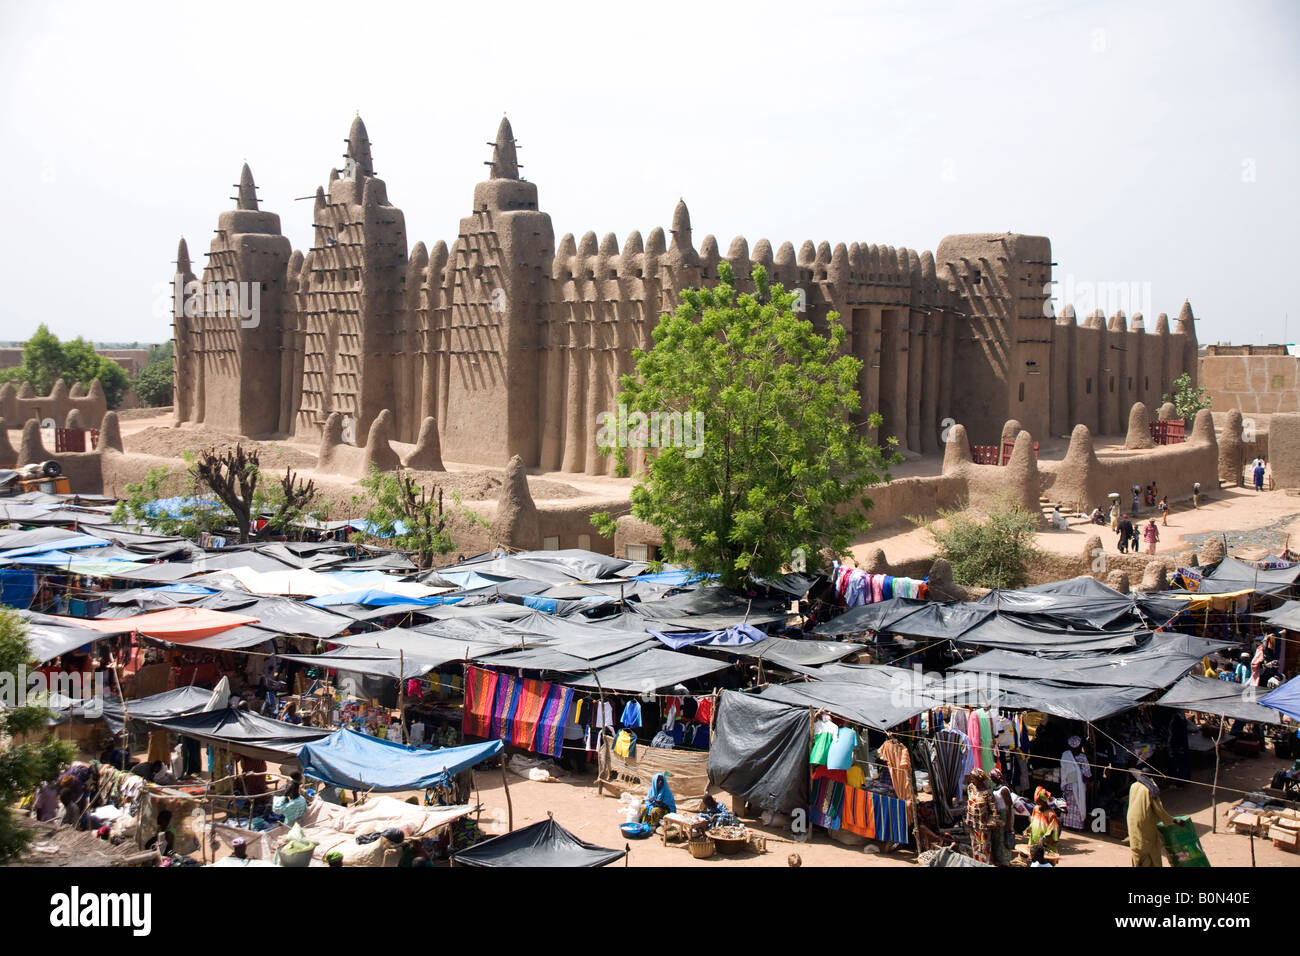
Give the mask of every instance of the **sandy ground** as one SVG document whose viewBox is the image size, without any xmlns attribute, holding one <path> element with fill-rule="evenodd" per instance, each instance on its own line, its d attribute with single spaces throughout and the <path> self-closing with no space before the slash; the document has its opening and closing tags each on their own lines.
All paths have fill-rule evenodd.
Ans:
<svg viewBox="0 0 1300 956">
<path fill-rule="evenodd" d="M 357 482 L 344 476 L 316 471 L 317 443 L 297 440 L 271 441 L 252 441 L 214 429 L 193 425 L 171 427 L 169 415 L 127 420 L 120 423 L 126 452 L 178 460 L 184 452 L 192 452 L 214 446 L 223 447 L 240 443 L 258 450 L 264 466 L 276 471 L 291 467 L 304 479 L 312 479 L 342 507 L 339 516 L 350 513 L 348 506 L 349 491 L 357 493 Z M 437 485 L 449 494 L 456 493 L 466 502 L 495 502 L 500 495 L 504 470 L 445 461 L 446 472 L 414 471 L 413 475 L 422 486 Z M 570 480 L 573 476 L 557 473 L 553 475 L 529 476 L 529 487 L 535 501 L 563 501 L 576 503 L 587 498 L 604 501 L 613 496 L 626 496 L 627 490 L 617 487 L 602 491 L 599 478 L 580 487 Z M 394 442 L 395 449 L 403 456 L 412 449 L 412 445 Z"/>
<path fill-rule="evenodd" d="M 1207 535 L 1227 533 L 1231 553 L 1281 551 L 1290 542 L 1300 544 L 1300 498 L 1283 490 L 1256 492 L 1250 489 L 1226 487 L 1202 498 L 1201 508 L 1193 509 L 1190 504 L 1175 504 L 1169 513 L 1167 526 L 1160 526 L 1159 518 L 1149 508 L 1142 515 L 1143 522 L 1155 516 L 1162 536 L 1155 553 L 1162 555 L 1199 548 Z M 890 561 L 903 561 L 931 556 L 935 553 L 933 541 L 925 531 L 915 527 L 892 524 L 872 530 L 852 550 L 855 559 L 862 562 L 872 548 L 882 547 Z M 1108 552 L 1117 553 L 1116 536 L 1109 526 L 1097 526 L 1083 519 L 1072 518 L 1068 531 L 1040 531 L 1036 537 L 1036 545 L 1042 550 L 1060 554 L 1079 555 L 1088 537 L 1097 534 Z"/>
<path fill-rule="evenodd" d="M 767 854 L 746 853 L 695 860 L 682 845 L 664 846 L 657 835 L 644 840 L 627 841 L 617 827 L 623 822 L 621 803 L 612 796 L 598 795 L 592 783 L 595 777 L 570 774 L 561 782 L 535 782 L 510 774 L 509 789 L 516 828 L 545 819 L 549 813 L 567 829 L 588 842 L 613 848 L 631 845 L 630 866 L 692 866 L 697 867 L 786 866 L 789 853 L 798 853 L 804 866 L 917 866 L 915 850 L 871 854 L 834 842 L 819 828 L 808 843 L 794 843 L 787 831 L 771 829 L 752 819 L 746 823 L 769 837 Z M 1219 833 L 1211 832 L 1210 786 L 1212 761 L 1194 765 L 1193 779 L 1204 784 L 1163 792 L 1166 808 L 1175 815 L 1190 815 L 1212 866 L 1251 866 L 1251 838 L 1224 831 L 1223 811 L 1227 804 L 1270 782 L 1273 773 L 1290 765 L 1270 755 L 1244 759 L 1226 755 L 1220 772 Z M 1066 831 L 1061 840 L 1062 866 L 1130 866 L 1130 852 L 1127 844 L 1110 837 Z M 481 802 L 488 808 L 481 826 L 491 834 L 506 831 L 507 805 L 499 771 L 477 773 Z M 1255 865 L 1262 867 L 1300 867 L 1300 856 L 1274 848 L 1268 839 L 1254 839 Z"/>
<path fill-rule="evenodd" d="M 546 819 L 549 814 L 573 834 L 592 844 L 612 848 L 631 847 L 628 867 L 752 867 L 787 866 L 790 853 L 798 853 L 804 866 L 838 867 L 853 866 L 905 867 L 918 865 L 915 848 L 903 848 L 892 853 L 870 852 L 836 843 L 817 827 L 807 842 L 795 842 L 788 830 L 765 826 L 757 819 L 745 818 L 746 825 L 767 837 L 767 853 L 746 851 L 731 857 L 719 854 L 697 861 L 682 844 L 664 845 L 657 833 L 648 839 L 629 841 L 620 833 L 623 805 L 616 797 L 598 794 L 594 784 L 594 761 L 583 774 L 560 771 L 561 779 L 543 782 L 508 773 L 508 800 L 499 768 L 480 768 L 475 774 L 477 793 L 470 799 L 483 805 L 479 825 L 489 835 L 507 833 L 511 811 L 515 829 Z M 1224 752 L 1219 776 L 1217 833 L 1211 831 L 1213 755 L 1193 755 L 1192 783 L 1161 792 L 1166 807 L 1172 814 L 1190 816 L 1213 867 L 1300 867 L 1300 855 L 1274 848 L 1270 840 L 1232 833 L 1225 828 L 1224 815 L 1228 805 L 1270 783 L 1274 773 L 1291 765 L 1273 756 L 1271 750 L 1265 755 L 1248 759 Z M 1103 835 L 1064 831 L 1060 842 L 1061 866 L 1129 867 L 1131 854 L 1125 842 Z M 392 794 L 395 798 L 420 800 L 423 793 L 412 791 Z M 723 803 L 733 804 L 728 794 L 717 795 Z M 217 857 L 230 853 L 224 843 Z"/>
</svg>

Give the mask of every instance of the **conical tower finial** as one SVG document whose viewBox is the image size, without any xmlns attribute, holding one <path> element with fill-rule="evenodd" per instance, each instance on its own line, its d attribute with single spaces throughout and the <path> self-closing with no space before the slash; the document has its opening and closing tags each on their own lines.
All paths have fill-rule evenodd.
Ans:
<svg viewBox="0 0 1300 956">
<path fill-rule="evenodd" d="M 191 264 L 186 241 L 183 237 L 179 241 L 178 245 L 176 265 L 176 273 L 183 275 L 188 275 L 191 271 Z"/>
<path fill-rule="evenodd" d="M 693 249 L 689 212 L 684 200 L 680 199 L 673 213 L 671 233 L 673 237 L 673 245 L 682 249 Z"/>
<path fill-rule="evenodd" d="M 346 154 L 347 158 L 351 159 L 356 168 L 356 176 L 374 176 L 370 143 L 364 123 L 358 113 L 354 119 L 350 128 L 347 140 L 348 148 Z"/>
<path fill-rule="evenodd" d="M 241 171 L 238 187 L 237 209 L 255 211 L 259 208 L 256 193 L 256 188 L 250 168 L 245 162 Z"/>
<path fill-rule="evenodd" d="M 499 126 L 493 148 L 493 153 L 491 163 L 491 179 L 519 179 L 516 145 L 511 125 L 507 117 L 503 117 Z"/>
</svg>

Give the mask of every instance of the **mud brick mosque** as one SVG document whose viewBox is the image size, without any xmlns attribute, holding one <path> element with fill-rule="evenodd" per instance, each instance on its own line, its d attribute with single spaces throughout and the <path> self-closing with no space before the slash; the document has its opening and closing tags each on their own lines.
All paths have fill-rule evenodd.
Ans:
<svg viewBox="0 0 1300 956">
<path fill-rule="evenodd" d="M 176 421 L 205 424 L 254 438 L 320 438 L 332 413 L 340 413 L 353 444 L 365 446 L 370 425 L 387 408 L 396 441 L 415 442 L 426 418 L 434 418 L 443 457 L 458 462 L 502 467 L 516 454 L 529 469 L 610 475 L 615 463 L 596 449 L 597 415 L 617 408 L 619 375 L 633 371 L 633 349 L 649 347 L 658 317 L 675 306 L 681 290 L 716 283 L 723 258 L 746 287 L 753 264 L 762 264 L 774 281 L 803 290 L 808 317 L 821 324 L 832 309 L 844 318 L 848 350 L 861 360 L 862 414 L 878 410 L 884 422 L 875 439 L 897 436 L 901 447 L 920 453 L 939 452 L 946 418 L 963 424 L 971 443 L 995 442 L 1010 418 L 1035 435 L 1067 435 L 1079 423 L 1095 434 L 1124 434 L 1133 404 L 1156 407 L 1181 372 L 1197 373 L 1197 342 L 1191 306 L 1184 302 L 1172 330 L 1163 312 L 1148 330 L 1143 316 L 1095 312 L 1079 321 L 1069 305 L 1053 316 L 1048 294 L 1054 266 L 1049 238 L 1009 233 L 947 236 L 933 252 L 860 242 L 780 243 L 735 237 L 724 252 L 712 234 L 696 242 L 685 202 L 676 204 L 669 231 L 631 232 L 620 245 L 614 233 L 555 236 L 549 215 L 540 208 L 538 185 L 521 178 L 511 124 L 500 121 L 486 179 L 476 186 L 470 207 L 451 242 L 410 243 L 402 214 L 375 173 L 367 131 L 359 116 L 350 128 L 343 164 L 314 195 L 312 248 L 293 250 L 276 213 L 261 210 L 249 166 L 242 169 L 235 209 L 223 212 L 198 276 L 182 238 L 173 282 L 259 283 L 261 311 L 253 325 L 228 312 L 174 318 Z"/>
</svg>

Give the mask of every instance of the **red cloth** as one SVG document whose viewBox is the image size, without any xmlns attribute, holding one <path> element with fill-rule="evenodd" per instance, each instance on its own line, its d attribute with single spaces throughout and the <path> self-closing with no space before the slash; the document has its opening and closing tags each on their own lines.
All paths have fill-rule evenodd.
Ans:
<svg viewBox="0 0 1300 956">
<path fill-rule="evenodd" d="M 466 676 L 466 685 L 463 721 L 463 730 L 468 735 L 484 738 L 491 737 L 491 718 L 498 676 L 497 672 L 469 666 Z"/>
<path fill-rule="evenodd" d="M 812 773 L 812 780 L 816 780 L 822 778 L 827 778 L 836 782 L 847 784 L 847 770 L 832 770 L 823 765 L 816 765 Z"/>
<path fill-rule="evenodd" d="M 711 717 L 713 706 L 713 701 L 712 697 L 700 697 L 695 717 L 695 721 L 701 723 L 709 723 Z"/>
</svg>

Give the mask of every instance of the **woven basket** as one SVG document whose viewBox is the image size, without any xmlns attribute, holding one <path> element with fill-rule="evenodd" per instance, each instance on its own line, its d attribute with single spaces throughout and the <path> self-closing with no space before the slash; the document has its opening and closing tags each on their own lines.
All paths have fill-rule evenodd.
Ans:
<svg viewBox="0 0 1300 956">
<path fill-rule="evenodd" d="M 702 859 L 711 857 L 715 851 L 715 843 L 711 838 L 705 837 L 701 839 L 691 839 L 688 845 L 691 855 L 697 859 Z"/>
<path fill-rule="evenodd" d="M 708 831 L 708 837 L 712 839 L 719 853 L 726 855 L 738 853 L 745 849 L 749 843 L 747 835 L 735 837 L 721 835 L 717 829 Z"/>
</svg>

